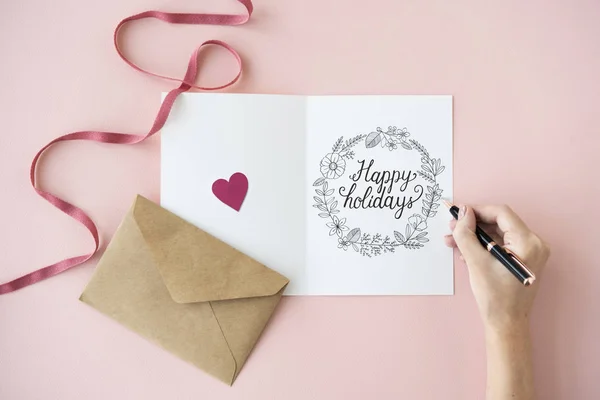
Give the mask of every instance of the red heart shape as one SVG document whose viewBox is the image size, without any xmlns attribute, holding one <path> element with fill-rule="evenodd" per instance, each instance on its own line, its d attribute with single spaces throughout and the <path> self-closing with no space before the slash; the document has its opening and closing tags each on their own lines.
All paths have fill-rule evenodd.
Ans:
<svg viewBox="0 0 600 400">
<path fill-rule="evenodd" d="M 212 192 L 218 199 L 235 210 L 239 211 L 246 196 L 248 188 L 248 179 L 243 173 L 237 172 L 232 175 L 228 181 L 224 179 L 219 179 L 214 182 L 212 186 Z"/>
</svg>

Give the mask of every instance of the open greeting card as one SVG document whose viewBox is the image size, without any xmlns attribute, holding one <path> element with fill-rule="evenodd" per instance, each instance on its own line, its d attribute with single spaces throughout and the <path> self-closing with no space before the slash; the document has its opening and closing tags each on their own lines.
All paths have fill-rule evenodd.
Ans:
<svg viewBox="0 0 600 400">
<path fill-rule="evenodd" d="M 286 294 L 305 295 L 420 295 L 453 293 L 453 252 L 443 244 L 450 216 L 441 203 L 442 198 L 452 199 L 452 96 L 306 96 L 191 93 L 180 95 L 162 132 L 161 197 L 162 206 L 290 279 Z M 226 202 L 227 187 L 238 192 L 229 207 Z"/>
</svg>

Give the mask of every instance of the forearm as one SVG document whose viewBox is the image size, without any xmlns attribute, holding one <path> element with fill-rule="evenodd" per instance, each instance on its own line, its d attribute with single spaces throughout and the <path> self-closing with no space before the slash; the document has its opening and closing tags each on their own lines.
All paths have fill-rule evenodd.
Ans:
<svg viewBox="0 0 600 400">
<path fill-rule="evenodd" d="M 531 400 L 535 398 L 534 391 L 531 352 L 531 344 L 528 321 L 508 324 L 500 327 L 486 327 L 487 375 L 487 400 Z"/>
</svg>

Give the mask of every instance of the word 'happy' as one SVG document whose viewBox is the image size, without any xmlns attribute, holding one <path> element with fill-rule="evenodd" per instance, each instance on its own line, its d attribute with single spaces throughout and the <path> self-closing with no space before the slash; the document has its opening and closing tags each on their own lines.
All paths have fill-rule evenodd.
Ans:
<svg viewBox="0 0 600 400">
<path fill-rule="evenodd" d="M 417 173 L 410 170 L 396 171 L 398 170 L 386 171 L 371 170 L 375 162 L 372 158 L 367 166 L 365 166 L 365 160 L 357 161 L 361 167 L 357 172 L 349 176 L 353 182 L 348 189 L 344 186 L 339 187 L 339 194 L 345 198 L 343 205 L 344 208 L 356 209 L 361 208 L 365 209 L 372 208 L 388 208 L 396 211 L 394 215 L 396 219 L 400 219 L 405 208 L 412 208 L 413 203 L 419 200 L 423 194 L 423 189 L 422 185 L 414 185 L 414 191 L 419 197 L 407 196 L 393 195 L 392 190 L 396 187 L 398 191 L 402 193 L 406 191 L 410 182 L 414 181 L 417 177 Z M 360 179 L 369 184 L 362 196 L 354 196 Z M 373 194 L 374 187 L 376 187 L 376 192 Z"/>
</svg>

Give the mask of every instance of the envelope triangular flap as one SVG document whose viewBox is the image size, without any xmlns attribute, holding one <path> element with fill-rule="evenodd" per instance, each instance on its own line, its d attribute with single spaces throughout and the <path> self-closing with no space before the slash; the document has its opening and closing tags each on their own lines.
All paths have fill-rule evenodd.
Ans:
<svg viewBox="0 0 600 400">
<path fill-rule="evenodd" d="M 164 282 L 174 301 L 180 303 L 226 300 L 274 295 L 282 289 L 288 282 L 287 278 L 261 264 L 211 235 L 143 197 L 138 195 L 133 210 L 133 215 L 139 229 L 154 258 Z"/>
</svg>

